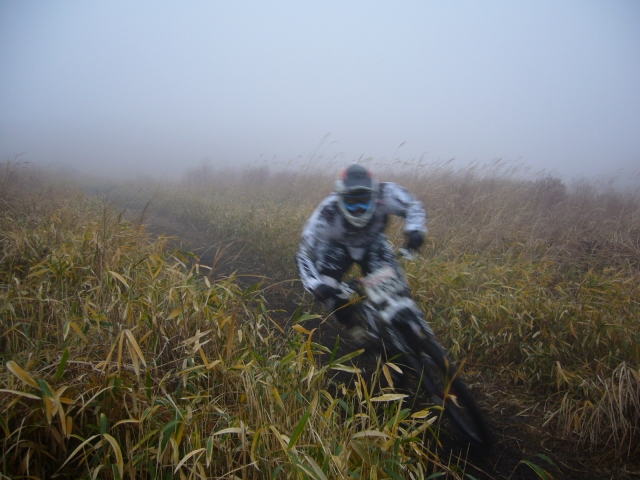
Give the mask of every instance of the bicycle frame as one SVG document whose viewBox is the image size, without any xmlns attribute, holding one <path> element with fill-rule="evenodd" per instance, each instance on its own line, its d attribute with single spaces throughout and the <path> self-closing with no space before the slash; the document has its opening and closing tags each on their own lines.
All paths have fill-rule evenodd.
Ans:
<svg viewBox="0 0 640 480">
<path fill-rule="evenodd" d="M 458 374 L 457 369 L 425 320 L 422 313 L 410 296 L 404 281 L 390 265 L 373 272 L 365 277 L 342 285 L 345 299 L 357 293 L 361 298 L 359 310 L 366 324 L 369 339 L 381 355 L 385 353 L 389 359 L 400 355 L 406 365 L 412 369 L 419 378 L 418 388 L 424 389 L 434 404 L 441 406 L 460 431 L 462 437 L 478 450 L 485 452 L 489 450 L 492 443 L 490 431 L 467 386 Z"/>
</svg>

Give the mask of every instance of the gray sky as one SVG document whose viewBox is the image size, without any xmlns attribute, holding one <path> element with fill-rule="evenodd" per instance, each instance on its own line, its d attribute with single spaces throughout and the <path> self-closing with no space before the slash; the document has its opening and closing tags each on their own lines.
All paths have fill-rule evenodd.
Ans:
<svg viewBox="0 0 640 480">
<path fill-rule="evenodd" d="M 409 159 L 423 155 L 427 163 L 454 158 L 461 164 L 517 159 L 535 169 L 570 176 L 611 175 L 621 168 L 627 173 L 640 171 L 640 1 L 603 1 L 324 1 L 180 2 L 158 1 L 0 1 L 0 161 L 24 152 L 20 159 L 45 164 L 82 165 L 93 171 L 177 173 L 208 158 L 213 162 L 253 162 L 261 157 L 285 161 L 298 156 L 308 157 L 330 132 L 321 149 L 324 155 L 349 161 L 365 156 Z"/>
</svg>

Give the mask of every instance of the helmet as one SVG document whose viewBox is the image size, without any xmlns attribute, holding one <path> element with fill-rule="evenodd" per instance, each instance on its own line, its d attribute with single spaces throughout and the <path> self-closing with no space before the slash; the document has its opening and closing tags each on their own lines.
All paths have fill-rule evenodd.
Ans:
<svg viewBox="0 0 640 480">
<path fill-rule="evenodd" d="M 379 191 L 378 182 L 366 168 L 358 164 L 352 164 L 341 172 L 335 184 L 335 190 L 339 197 L 338 205 L 341 212 L 345 219 L 351 224 L 356 227 L 361 228 L 368 224 L 372 217 L 375 210 Z"/>
</svg>

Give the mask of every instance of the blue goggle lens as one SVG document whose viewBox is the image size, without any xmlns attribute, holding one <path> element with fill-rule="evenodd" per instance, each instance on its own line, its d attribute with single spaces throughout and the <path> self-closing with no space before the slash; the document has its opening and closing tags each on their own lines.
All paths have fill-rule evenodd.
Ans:
<svg viewBox="0 0 640 480">
<path fill-rule="evenodd" d="M 366 210 L 369 208 L 371 201 L 371 193 L 366 194 L 348 195 L 344 195 L 344 205 L 348 211 L 353 212 L 360 210 Z"/>
<path fill-rule="evenodd" d="M 360 210 L 367 210 L 369 206 L 370 202 L 366 203 L 362 203 L 350 204 L 345 203 L 345 207 L 351 212 L 354 212 Z"/>
</svg>

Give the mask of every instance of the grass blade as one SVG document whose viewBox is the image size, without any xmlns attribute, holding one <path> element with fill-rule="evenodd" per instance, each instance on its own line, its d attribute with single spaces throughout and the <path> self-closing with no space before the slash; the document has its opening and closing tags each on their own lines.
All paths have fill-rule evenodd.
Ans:
<svg viewBox="0 0 640 480">
<path fill-rule="evenodd" d="M 118 469 L 119 475 L 121 479 L 123 478 L 124 468 L 123 456 L 120 447 L 115 438 L 108 434 L 103 434 L 103 436 L 111 445 L 115 454 L 116 458 L 116 464 Z"/>
<path fill-rule="evenodd" d="M 69 350 L 70 349 L 66 348 L 63 354 L 59 365 L 56 372 L 56 382 L 59 382 L 63 375 L 66 367 L 67 360 L 69 356 Z"/>
<path fill-rule="evenodd" d="M 176 474 L 180 468 L 184 465 L 189 458 L 193 457 L 193 456 L 206 451 L 206 449 L 204 448 L 201 448 L 194 450 L 186 455 L 185 456 L 176 466 L 174 470 L 174 474 Z"/>
<path fill-rule="evenodd" d="M 11 360 L 6 363 L 7 369 L 25 383 L 35 388 L 39 388 L 38 383 L 25 371 L 15 362 Z"/>
<path fill-rule="evenodd" d="M 541 479 L 546 480 L 551 480 L 553 477 L 547 472 L 539 466 L 532 462 L 528 460 L 522 460 L 518 463 L 524 464 L 530 467 Z"/>
<path fill-rule="evenodd" d="M 288 450 L 291 450 L 295 445 L 295 444 L 302 433 L 307 423 L 310 413 L 311 413 L 312 405 L 310 405 L 306 410 L 303 416 L 297 425 L 289 441 L 288 446 Z"/>
</svg>

